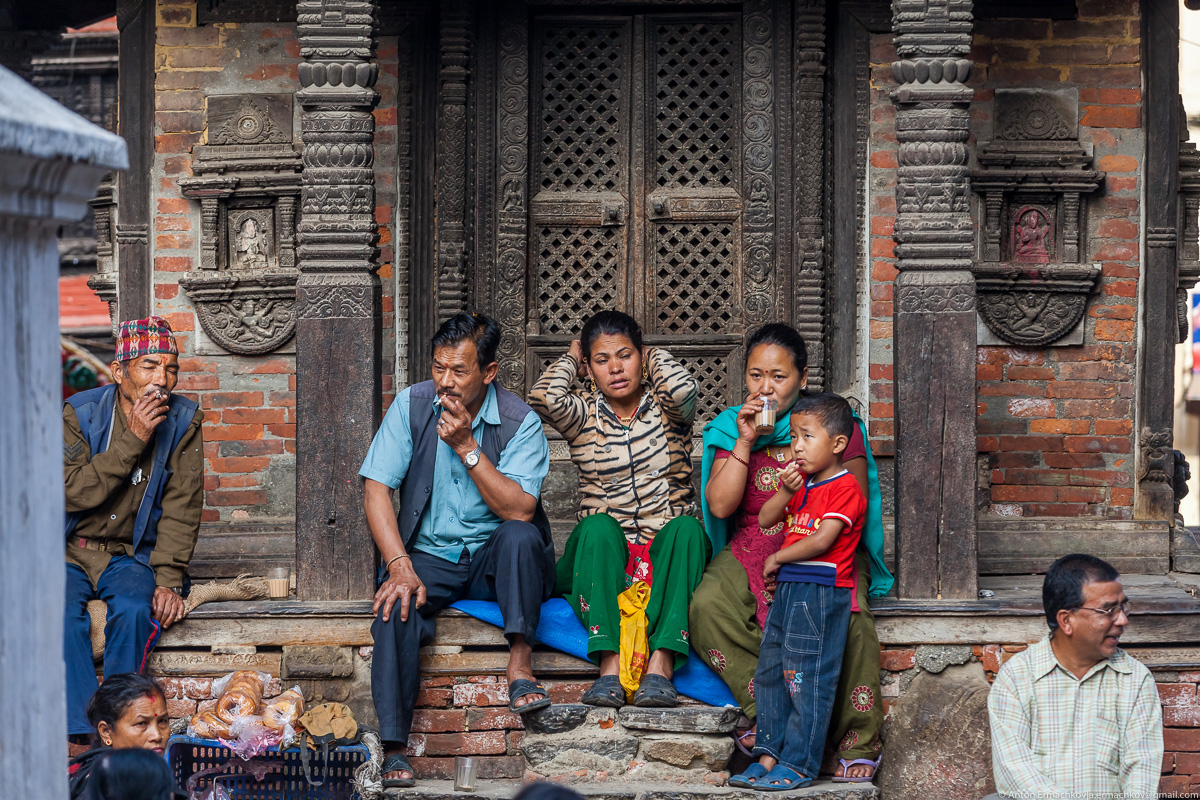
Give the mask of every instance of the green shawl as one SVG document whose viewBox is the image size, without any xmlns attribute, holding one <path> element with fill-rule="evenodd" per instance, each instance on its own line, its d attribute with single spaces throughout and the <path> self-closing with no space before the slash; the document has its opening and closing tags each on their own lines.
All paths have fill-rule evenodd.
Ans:
<svg viewBox="0 0 1200 800">
<path fill-rule="evenodd" d="M 706 425 L 703 431 L 703 443 L 700 490 L 700 501 L 705 529 L 712 545 L 714 555 L 726 546 L 730 538 L 731 519 L 719 519 L 711 513 L 704 496 L 717 449 L 732 451 L 738 438 L 736 418 L 741 406 L 728 408 Z M 884 537 L 882 521 L 882 507 L 877 467 L 868 443 L 866 427 L 856 414 L 855 419 L 860 428 L 865 447 L 868 470 L 868 507 L 862 535 L 871 560 L 871 583 L 869 593 L 871 597 L 885 596 L 891 589 L 895 581 L 884 561 Z M 760 436 L 751 448 L 756 451 L 767 446 L 787 446 L 790 442 L 790 414 L 778 414 L 775 430 L 769 435 Z"/>
</svg>

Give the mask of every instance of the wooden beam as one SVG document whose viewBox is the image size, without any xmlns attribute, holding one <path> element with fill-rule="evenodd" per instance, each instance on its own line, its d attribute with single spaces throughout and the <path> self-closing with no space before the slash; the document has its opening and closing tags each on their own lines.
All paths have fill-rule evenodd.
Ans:
<svg viewBox="0 0 1200 800">
<path fill-rule="evenodd" d="M 118 174 L 116 237 L 118 253 L 118 320 L 143 319 L 150 314 L 153 279 L 149 245 L 151 184 L 154 154 L 154 106 L 156 19 L 156 2 L 121 2 L 117 16 L 119 35 L 118 95 L 118 132 L 127 143 L 131 168 Z"/>
</svg>

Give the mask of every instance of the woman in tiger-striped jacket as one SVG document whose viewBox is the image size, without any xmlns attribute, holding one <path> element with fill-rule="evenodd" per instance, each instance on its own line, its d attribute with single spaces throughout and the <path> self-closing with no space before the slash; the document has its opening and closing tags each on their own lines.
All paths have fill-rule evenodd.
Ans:
<svg viewBox="0 0 1200 800">
<path fill-rule="evenodd" d="M 644 349 L 641 331 L 633 318 L 616 311 L 601 311 L 585 322 L 581 335 L 566 354 L 550 365 L 535 385 L 528 401 L 543 420 L 564 435 L 579 473 L 581 504 L 578 521 L 559 560 L 557 590 L 568 600 L 589 632 L 588 656 L 600 665 L 601 675 L 583 697 L 583 703 L 620 708 L 626 696 L 619 679 L 620 616 L 616 597 L 636 580 L 652 584 L 647 612 L 651 657 L 632 703 L 639 706 L 662 707 L 677 705 L 678 697 L 671 680 L 675 668 L 685 663 L 689 651 L 688 606 L 709 559 L 711 547 L 696 516 L 692 483 L 691 440 L 699 388 L 689 372 L 662 348 Z M 589 383 L 586 391 L 573 391 L 570 386 L 578 376 Z"/>
</svg>

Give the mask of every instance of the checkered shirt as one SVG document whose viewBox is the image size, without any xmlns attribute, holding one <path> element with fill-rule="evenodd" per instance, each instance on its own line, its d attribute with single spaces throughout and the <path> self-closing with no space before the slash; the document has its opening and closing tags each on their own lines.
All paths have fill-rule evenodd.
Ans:
<svg viewBox="0 0 1200 800">
<path fill-rule="evenodd" d="M 1149 669 L 1123 651 L 1096 665 L 1079 680 L 1057 662 L 1048 636 L 1005 663 L 996 678 L 988 702 L 992 740 L 993 768 L 998 793 L 1013 798 L 1053 798 L 1057 800 L 1101 800 L 1105 798 L 1156 798 L 1163 753 L 1162 717 L 1156 685 Z"/>
</svg>

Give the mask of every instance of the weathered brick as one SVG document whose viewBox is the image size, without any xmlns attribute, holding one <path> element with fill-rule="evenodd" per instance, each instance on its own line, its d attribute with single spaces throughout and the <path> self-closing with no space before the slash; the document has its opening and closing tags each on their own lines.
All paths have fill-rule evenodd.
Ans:
<svg viewBox="0 0 1200 800">
<path fill-rule="evenodd" d="M 199 140 L 199 133 L 164 133 L 155 136 L 155 152 L 160 154 L 187 153 Z"/>
<path fill-rule="evenodd" d="M 263 486 L 263 477 L 262 473 L 247 473 L 243 474 L 225 474 L 220 476 L 217 487 L 205 487 L 208 488 L 234 489 L 255 488 L 259 488 Z"/>
<path fill-rule="evenodd" d="M 1086 127 L 1109 128 L 1141 128 L 1141 108 L 1134 106 L 1106 106 L 1090 105 L 1084 107 L 1084 114 L 1080 121 L 1081 125 Z"/>
<path fill-rule="evenodd" d="M 156 126 L 165 133 L 193 133 L 202 131 L 205 126 L 205 119 L 203 113 L 198 110 L 189 110 L 185 111 L 157 111 L 154 115 L 154 121 Z"/>
<path fill-rule="evenodd" d="M 1077 381 L 1053 382 L 1046 386 L 1046 397 L 1082 399 L 1107 399 L 1117 396 L 1117 387 L 1112 384 Z"/>
<path fill-rule="evenodd" d="M 1164 744 L 1164 750 L 1180 752 L 1200 752 L 1200 729 L 1182 728 L 1164 728 L 1163 732 Z"/>
<path fill-rule="evenodd" d="M 181 234 L 161 234 L 156 237 L 156 247 L 160 249 L 190 249 L 194 246 L 195 240 L 191 235 Z"/>
<path fill-rule="evenodd" d="M 910 648 L 906 649 L 886 649 L 881 651 L 880 658 L 881 669 L 891 671 L 901 671 L 909 669 L 915 666 L 915 649 Z"/>
<path fill-rule="evenodd" d="M 1160 797 L 1166 798 L 1177 797 L 1191 797 L 1190 775 L 1171 775 L 1161 777 L 1159 781 L 1158 791 Z"/>
<path fill-rule="evenodd" d="M 449 708 L 453 702 L 453 691 L 449 688 L 429 688 L 427 689 L 421 689 L 417 698 L 417 708 Z"/>
<path fill-rule="evenodd" d="M 1055 413 L 1055 405 L 1053 400 L 1043 400 L 1028 398 L 1016 398 L 1008 402 L 1008 412 L 1014 417 L 1053 417 Z"/>
<path fill-rule="evenodd" d="M 425 755 L 430 756 L 485 755 L 501 755 L 507 752 L 506 740 L 503 731 L 485 731 L 474 733 L 431 733 L 425 735 Z"/>
<path fill-rule="evenodd" d="M 1099 340 L 1133 342 L 1135 335 L 1135 322 L 1131 321 L 1109 320 L 1096 320 L 1094 331 L 1095 338 Z"/>
<path fill-rule="evenodd" d="M 1194 704 L 1187 706 L 1164 706 L 1162 710 L 1163 716 L 1163 722 L 1164 726 L 1181 727 L 1200 727 L 1200 707 Z"/>
<path fill-rule="evenodd" d="M 999 436 L 999 449 L 1003 450 L 1024 451 L 1048 451 L 1055 452 L 1063 450 L 1063 436 L 1057 436 L 1041 435 L 1039 436 L 1032 435 L 1028 436 Z"/>
<path fill-rule="evenodd" d="M 180 256 L 156 256 L 154 259 L 154 267 L 155 271 L 169 272 L 185 272 L 191 270 L 194 264 L 192 257 Z"/>
<path fill-rule="evenodd" d="M 486 756 L 477 758 L 477 778 L 487 780 L 514 779 L 523 777 L 525 770 L 525 762 L 522 756 Z M 454 768 L 454 758 L 450 757 L 438 758 L 416 757 L 411 759 L 416 777 L 420 780 L 449 780 L 453 778 Z"/>
<path fill-rule="evenodd" d="M 257 490 L 218 490 L 205 492 L 205 504 L 212 506 L 248 506 L 263 505 L 268 501 L 265 491 Z"/>
<path fill-rule="evenodd" d="M 222 441 L 217 443 L 219 450 L 219 456 L 224 458 L 276 455 L 284 452 L 284 442 L 277 439 L 264 440 L 236 441 Z"/>
<path fill-rule="evenodd" d="M 1126 219 L 1105 219 L 1098 227 L 1096 235 L 1103 238 L 1126 239 L 1137 239 L 1139 234 L 1139 227 L 1137 223 Z"/>
<path fill-rule="evenodd" d="M 1130 439 L 1122 437 L 1081 436 L 1066 436 L 1064 440 L 1064 450 L 1068 452 L 1102 452 L 1123 454 L 1131 451 Z"/>
<path fill-rule="evenodd" d="M 1110 504 L 1113 506 L 1131 506 L 1133 499 L 1133 488 L 1121 488 L 1115 487 L 1110 489 Z"/>
<path fill-rule="evenodd" d="M 1063 416 L 1068 418 L 1081 417 L 1116 419 L 1129 417 L 1131 410 L 1130 400 L 1120 399 L 1110 400 L 1066 400 L 1063 404 Z"/>
<path fill-rule="evenodd" d="M 1141 89 L 1117 88 L 1098 88 L 1093 87 L 1080 89 L 1080 101 L 1089 104 L 1095 103 L 1109 105 L 1136 105 L 1142 103 Z"/>
<path fill-rule="evenodd" d="M 1122 420 L 1095 420 L 1095 431 L 1097 435 L 1109 436 L 1132 435 L 1132 421 L 1127 419 Z"/>
<path fill-rule="evenodd" d="M 435 710 L 419 708 L 413 714 L 412 730 L 424 733 L 462 732 L 467 731 L 467 714 L 465 710 Z"/>
<path fill-rule="evenodd" d="M 987 645 L 982 648 L 980 660 L 985 670 L 992 672 L 998 672 L 1000 668 L 1001 664 L 1000 658 L 1001 654 L 1001 649 L 999 645 Z"/>
<path fill-rule="evenodd" d="M 287 374 L 295 371 L 294 359 L 282 358 L 275 358 L 271 359 L 249 359 L 236 361 L 233 371 L 234 375 L 253 374 Z"/>
<path fill-rule="evenodd" d="M 523 729 L 522 717 L 504 708 L 471 708 L 466 710 L 467 728 L 470 731 L 500 730 L 502 731 Z"/>
<path fill-rule="evenodd" d="M 1084 434 L 1089 433 L 1091 429 L 1091 421 L 1072 419 L 1067 420 L 1051 419 L 1035 419 L 1030 421 L 1029 426 L 1030 433 Z"/>
<path fill-rule="evenodd" d="M 1103 456 L 1098 454 L 1080 453 L 1046 453 L 1043 457 L 1047 466 L 1059 469 L 1076 469 L 1103 468 L 1106 464 Z"/>
<path fill-rule="evenodd" d="M 216 442 L 230 440 L 257 439 L 261 438 L 263 434 L 263 426 L 246 424 L 240 425 L 213 425 L 205 424 L 204 429 L 204 436 L 206 440 Z"/>
<path fill-rule="evenodd" d="M 492 706 L 507 705 L 509 701 L 507 682 L 499 682 L 486 684 L 460 684 L 453 687 L 454 706 L 458 707 L 465 706 Z"/>
<path fill-rule="evenodd" d="M 201 403 L 204 408 L 226 408 L 261 407 L 264 399 L 263 393 L 258 391 L 244 391 L 240 392 L 222 392 L 206 395 Z"/>
<path fill-rule="evenodd" d="M 208 459 L 209 469 L 217 473 L 245 473 L 256 472 L 267 469 L 270 465 L 270 457 L 235 457 L 233 458 L 222 458 Z"/>
<path fill-rule="evenodd" d="M 1136 172 L 1138 168 L 1138 159 L 1133 156 L 1109 154 L 1101 157 L 1097 163 L 1098 168 L 1106 172 L 1113 173 L 1123 173 Z M 1131 260 L 1129 259 L 1112 259 L 1115 260 Z"/>
<path fill-rule="evenodd" d="M 1159 683 L 1157 687 L 1159 697 L 1163 706 L 1195 706 L 1197 702 L 1197 689 L 1195 684 L 1187 683 L 1175 683 L 1167 684 Z"/>
<path fill-rule="evenodd" d="M 282 408 L 227 408 L 222 412 L 221 417 L 222 422 L 227 424 L 234 423 L 251 423 L 267 425 L 268 424 L 281 423 L 286 421 L 286 410 Z"/>
<path fill-rule="evenodd" d="M 1055 376 L 1054 368 L 1044 367 L 1027 366 L 1014 364 L 1009 366 L 1006 371 L 1007 376 L 1010 380 L 1025 381 L 1036 381 L 1053 380 Z"/>
<path fill-rule="evenodd" d="M 171 49 L 166 51 L 167 66 L 174 69 L 193 69 L 220 68 L 226 66 L 230 60 L 230 52 L 227 48 L 213 47 L 203 47 L 201 48 L 185 48 Z"/>
</svg>

